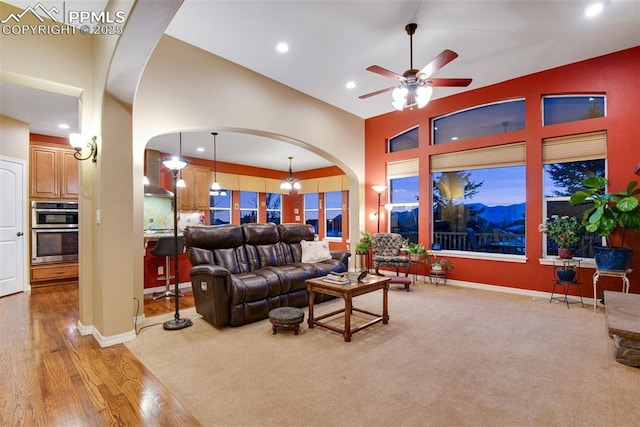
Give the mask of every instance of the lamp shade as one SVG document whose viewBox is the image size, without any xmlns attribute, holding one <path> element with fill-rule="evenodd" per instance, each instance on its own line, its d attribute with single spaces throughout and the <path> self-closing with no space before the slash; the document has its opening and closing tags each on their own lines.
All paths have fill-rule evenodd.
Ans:
<svg viewBox="0 0 640 427">
<path fill-rule="evenodd" d="M 186 166 L 186 162 L 180 158 L 176 156 L 164 160 L 163 163 L 164 166 L 173 171 L 178 171 L 182 169 Z"/>
</svg>

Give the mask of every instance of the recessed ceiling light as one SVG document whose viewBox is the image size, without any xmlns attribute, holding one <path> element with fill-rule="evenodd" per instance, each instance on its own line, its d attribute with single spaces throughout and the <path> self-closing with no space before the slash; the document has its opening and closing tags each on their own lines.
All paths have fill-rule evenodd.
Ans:
<svg viewBox="0 0 640 427">
<path fill-rule="evenodd" d="M 277 44 L 276 49 L 278 52 L 283 53 L 287 52 L 289 49 L 289 48 L 288 44 L 287 44 L 283 42 Z"/>
<path fill-rule="evenodd" d="M 199 152 L 203 152 L 205 151 L 204 148 L 200 147 L 198 147 L 197 150 Z"/>
<path fill-rule="evenodd" d="M 586 17 L 593 17 L 597 15 L 602 12 L 603 8 L 603 4 L 601 2 L 597 2 L 589 5 L 584 9 L 584 13 Z"/>
<path fill-rule="evenodd" d="M 459 140 L 458 139 L 458 137 L 455 136 L 450 139 L 453 141 Z"/>
<path fill-rule="evenodd" d="M 347 89 L 352 89 L 356 87 L 356 83 L 352 81 L 348 81 L 345 86 L 346 86 Z"/>
<path fill-rule="evenodd" d="M 67 124 L 65 123 L 61 123 L 57 126 L 61 129 L 68 129 L 71 127 Z"/>
</svg>

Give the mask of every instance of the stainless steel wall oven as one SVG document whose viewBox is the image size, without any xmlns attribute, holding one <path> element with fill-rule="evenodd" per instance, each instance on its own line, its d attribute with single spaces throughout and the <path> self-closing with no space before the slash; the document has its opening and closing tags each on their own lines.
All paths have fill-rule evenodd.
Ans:
<svg viewBox="0 0 640 427">
<path fill-rule="evenodd" d="M 32 265 L 68 262 L 78 262 L 78 206 L 77 202 L 33 201 L 32 206 Z"/>
</svg>

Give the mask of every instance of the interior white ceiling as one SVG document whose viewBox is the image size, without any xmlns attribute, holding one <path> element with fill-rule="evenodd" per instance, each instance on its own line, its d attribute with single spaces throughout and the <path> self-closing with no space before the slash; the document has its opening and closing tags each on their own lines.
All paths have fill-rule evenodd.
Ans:
<svg viewBox="0 0 640 427">
<path fill-rule="evenodd" d="M 366 118 L 393 111 L 389 92 L 362 101 L 357 96 L 394 85 L 395 81 L 364 70 L 370 65 L 378 65 L 400 74 L 409 68 L 409 38 L 403 29 L 407 23 L 415 22 L 419 25 L 413 40 L 415 68 L 420 68 L 445 48 L 456 51 L 460 56 L 435 74 L 434 77 L 468 77 L 474 80 L 468 88 L 435 88 L 434 99 L 589 58 L 640 45 L 640 0 L 608 0 L 602 15 L 587 19 L 582 11 L 590 1 L 577 0 L 519 1 L 501 0 L 433 1 L 429 0 L 349 1 L 296 0 L 185 0 L 167 30 L 167 34 L 204 49 L 358 116 Z M 217 160 L 282 170 L 288 169 L 287 156 L 294 156 L 294 171 L 326 166 L 330 163 L 316 155 L 287 143 L 248 135 L 220 133 Z M 2 94 L 2 113 L 30 123 L 32 132 L 63 136 L 68 132 L 56 128 L 62 107 L 72 103 L 31 90 L 21 95 L 4 83 L 0 87 Z M 210 132 L 192 135 L 183 134 L 183 153 L 197 157 L 212 158 Z M 148 146 L 165 151 L 177 151 L 177 135 L 154 138 Z M 106 1 L 72 2 L 75 8 L 101 10 Z M 291 48 L 287 54 L 276 53 L 275 44 L 286 41 Z M 22 8 L 34 2 L 8 1 Z M 345 88 L 346 81 L 354 81 L 357 87 L 350 90 Z M 199 145 L 209 149 L 203 154 L 194 151 Z M 70 112 L 77 120 L 77 101 Z"/>
</svg>

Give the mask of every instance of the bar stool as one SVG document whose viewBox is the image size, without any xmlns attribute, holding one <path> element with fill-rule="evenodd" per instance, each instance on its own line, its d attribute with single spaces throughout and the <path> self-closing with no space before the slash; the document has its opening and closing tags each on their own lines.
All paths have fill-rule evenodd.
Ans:
<svg viewBox="0 0 640 427">
<path fill-rule="evenodd" d="M 155 246 L 150 252 L 153 256 L 161 256 L 165 257 L 165 274 L 157 277 L 157 280 L 165 280 L 165 291 L 154 295 L 153 300 L 165 297 L 175 296 L 174 292 L 170 290 L 171 279 L 175 277 L 170 274 L 170 262 L 172 256 L 176 256 L 175 251 L 175 241 L 173 236 L 159 237 Z M 184 251 L 185 243 L 184 236 L 178 236 L 178 255 Z"/>
</svg>

